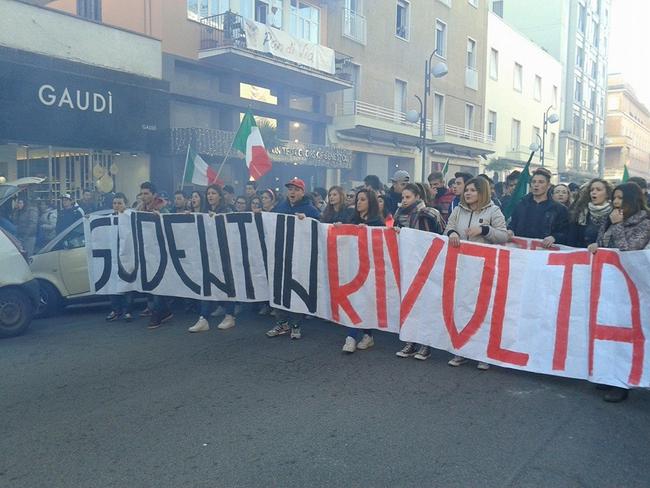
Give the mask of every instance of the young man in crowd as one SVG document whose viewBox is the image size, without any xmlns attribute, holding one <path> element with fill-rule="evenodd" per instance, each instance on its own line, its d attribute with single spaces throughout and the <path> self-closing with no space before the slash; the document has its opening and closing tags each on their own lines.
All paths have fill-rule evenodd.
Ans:
<svg viewBox="0 0 650 488">
<path fill-rule="evenodd" d="M 379 194 L 384 189 L 380 179 L 377 175 L 367 175 L 364 179 L 364 185 L 365 189 L 372 190 Z"/>
<path fill-rule="evenodd" d="M 98 206 L 96 204 L 94 200 L 93 193 L 89 190 L 84 190 L 82 194 L 82 198 L 77 202 L 78 207 L 82 210 L 85 215 L 87 215 L 98 210 Z"/>
<path fill-rule="evenodd" d="M 451 203 L 449 210 L 450 215 L 456 206 L 458 206 L 460 202 L 464 191 L 465 185 L 469 180 L 473 178 L 471 174 L 464 172 L 456 172 L 454 176 L 455 176 L 454 184 L 452 190 L 454 194 L 454 198 Z"/>
<path fill-rule="evenodd" d="M 163 323 L 172 319 L 173 315 L 169 307 L 167 297 L 154 294 L 150 309 L 149 305 L 139 316 L 151 316 L 150 322 L 147 328 L 154 329 L 160 327 Z M 147 181 L 140 184 L 140 204 L 136 207 L 136 211 L 156 213 L 167 213 L 164 202 L 157 194 L 156 188 L 152 183 Z"/>
<path fill-rule="evenodd" d="M 57 216 L 56 233 L 58 234 L 83 217 L 82 213 L 74 203 L 72 196 L 68 193 L 66 193 L 61 196 L 61 203 L 62 207 Z"/>
<path fill-rule="evenodd" d="M 480 174 L 477 176 L 484 178 L 489 184 L 489 186 L 491 194 L 491 200 L 495 205 L 501 209 L 502 208 L 502 204 L 498 197 L 497 196 L 495 190 L 495 185 L 493 179 L 486 174 Z"/>
<path fill-rule="evenodd" d="M 432 206 L 439 211 L 446 222 L 450 213 L 450 207 L 454 197 L 454 193 L 450 190 L 447 187 L 444 180 L 444 174 L 441 172 L 433 172 L 428 177 L 428 181 L 432 198 Z"/>
<path fill-rule="evenodd" d="M 236 199 L 234 188 L 230 185 L 225 185 L 223 188 L 223 195 L 224 205 L 231 211 L 235 211 L 235 197 Z"/>
<path fill-rule="evenodd" d="M 172 213 L 184 213 L 188 208 L 187 203 L 188 205 L 188 200 L 184 192 L 179 190 L 174 193 L 174 204 L 172 209 Z"/>
<path fill-rule="evenodd" d="M 246 197 L 249 201 L 252 197 L 257 195 L 257 190 L 258 186 L 257 181 L 256 181 L 251 180 L 246 182 L 245 189 L 245 193 Z"/>
<path fill-rule="evenodd" d="M 391 187 L 385 196 L 385 206 L 387 207 L 390 214 L 394 215 L 402 199 L 402 191 L 410 181 L 410 176 L 408 172 L 404 170 L 397 170 L 391 179 L 392 185 Z"/>
<path fill-rule="evenodd" d="M 320 219 L 320 213 L 313 205 L 310 199 L 305 196 L 305 184 L 303 180 L 295 178 L 285 184 L 287 191 L 287 198 L 276 205 L 272 212 L 284 214 L 294 215 L 299 219 L 303 219 L 307 217 L 315 219 Z M 300 321 L 303 315 L 278 309 L 277 308 L 276 313 L 277 322 L 275 327 L 265 333 L 269 337 L 275 337 L 289 333 L 292 339 L 301 339 Z"/>
<path fill-rule="evenodd" d="M 504 188 L 504 194 L 501 200 L 502 209 L 506 209 L 509 204 L 510 200 L 515 189 L 521 172 L 519 170 L 515 170 L 506 177 Z"/>
<path fill-rule="evenodd" d="M 549 198 L 548 191 L 551 185 L 551 173 L 543 168 L 538 168 L 532 174 L 530 185 L 530 193 L 523 198 L 514 209 L 511 220 L 508 226 L 510 235 L 538 239 L 543 239 L 543 248 L 548 248 L 555 244 L 567 244 L 569 225 L 567 208 Z"/>
</svg>

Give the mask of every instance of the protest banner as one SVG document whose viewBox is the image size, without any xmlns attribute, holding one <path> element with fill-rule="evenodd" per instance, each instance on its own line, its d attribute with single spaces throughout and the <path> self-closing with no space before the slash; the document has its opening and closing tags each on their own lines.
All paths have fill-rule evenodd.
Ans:
<svg viewBox="0 0 650 488">
<path fill-rule="evenodd" d="M 541 241 L 517 238 L 509 247 L 462 242 L 459 248 L 450 247 L 446 237 L 410 229 L 393 229 L 346 225 L 330 225 L 280 214 L 176 214 L 158 215 L 129 211 L 118 217 L 92 217 L 85 224 L 90 279 L 95 293 L 112 294 L 133 290 L 163 295 L 212 300 L 269 301 L 273 307 L 313 315 L 348 326 L 379 329 L 399 333 L 402 340 L 425 344 L 473 359 L 522 370 L 583 379 L 618 386 L 649 386 L 645 338 L 650 335 L 650 251 L 619 252 L 602 248 L 594 255 L 585 250 L 557 246 L 540 251 Z"/>
</svg>

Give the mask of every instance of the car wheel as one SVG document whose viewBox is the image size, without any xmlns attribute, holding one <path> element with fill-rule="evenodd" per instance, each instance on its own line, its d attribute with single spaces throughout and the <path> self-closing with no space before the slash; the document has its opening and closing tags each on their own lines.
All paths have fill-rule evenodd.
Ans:
<svg viewBox="0 0 650 488">
<path fill-rule="evenodd" d="M 59 313 L 62 307 L 62 297 L 54 285 L 47 281 L 41 280 L 38 281 L 40 290 L 39 303 L 37 314 L 38 317 L 48 317 L 56 315 Z"/>
<path fill-rule="evenodd" d="M 0 290 L 0 337 L 13 337 L 21 334 L 26 330 L 30 323 L 33 315 L 33 309 L 31 301 L 28 295 L 22 290 L 15 288 L 4 288 Z"/>
</svg>

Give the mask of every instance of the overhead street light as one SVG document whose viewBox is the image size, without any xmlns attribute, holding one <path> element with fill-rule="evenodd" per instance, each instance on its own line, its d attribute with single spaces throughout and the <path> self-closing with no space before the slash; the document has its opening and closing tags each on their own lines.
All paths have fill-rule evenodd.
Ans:
<svg viewBox="0 0 650 488">
<path fill-rule="evenodd" d="M 542 142 L 540 150 L 540 158 L 541 166 L 544 167 L 545 159 L 545 139 L 548 128 L 548 123 L 553 124 L 559 122 L 559 117 L 557 113 L 553 113 L 549 114 L 550 109 L 553 108 L 553 104 L 547 108 L 544 114 L 543 125 Z"/>
<path fill-rule="evenodd" d="M 422 98 L 415 94 L 415 97 L 418 101 L 421 109 L 418 111 L 414 109 L 410 110 L 406 113 L 406 120 L 412 123 L 420 122 L 420 134 L 419 132 L 422 164 L 422 182 L 426 181 L 426 152 L 426 135 L 427 105 L 428 97 L 431 93 L 431 77 L 440 78 L 448 75 L 448 67 L 444 62 L 440 62 L 432 67 L 432 59 L 437 50 L 434 50 L 425 62 L 424 83 L 424 93 Z"/>
</svg>

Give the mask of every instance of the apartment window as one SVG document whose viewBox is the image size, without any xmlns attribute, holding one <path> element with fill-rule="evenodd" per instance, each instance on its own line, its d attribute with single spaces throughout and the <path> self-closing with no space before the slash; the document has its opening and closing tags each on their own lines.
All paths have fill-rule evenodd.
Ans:
<svg viewBox="0 0 650 488">
<path fill-rule="evenodd" d="M 308 3 L 298 0 L 291 0 L 290 7 L 290 23 L 289 30 L 291 34 L 298 38 L 317 44 L 320 42 L 320 9 Z"/>
<path fill-rule="evenodd" d="M 597 60 L 593 60 L 592 64 L 591 75 L 592 79 L 595 81 L 597 80 L 598 76 L 598 65 Z"/>
<path fill-rule="evenodd" d="M 552 132 L 551 131 L 550 136 L 549 152 L 551 155 L 555 155 L 556 153 L 556 134 Z"/>
<path fill-rule="evenodd" d="M 402 113 L 405 113 L 407 110 L 407 82 L 400 80 L 395 80 L 395 92 L 394 96 L 395 106 L 395 111 Z"/>
<path fill-rule="evenodd" d="M 366 45 L 366 20 L 363 14 L 363 0 L 345 0 L 345 7 L 343 13 L 343 35 L 348 37 L 362 44 Z"/>
<path fill-rule="evenodd" d="M 597 47 L 599 46 L 599 28 L 597 22 L 594 20 L 592 20 L 592 41 L 594 46 Z"/>
<path fill-rule="evenodd" d="M 199 20 L 206 17 L 214 15 L 222 14 L 230 9 L 230 0 L 187 0 L 187 17 L 194 20 Z"/>
<path fill-rule="evenodd" d="M 581 136 L 582 128 L 582 122 L 580 117 L 579 114 L 574 114 L 573 117 L 573 135 L 579 137 Z"/>
<path fill-rule="evenodd" d="M 466 104 L 465 109 L 465 129 L 469 130 L 473 130 L 474 126 L 474 115 L 475 109 L 474 105 L 470 104 Z"/>
<path fill-rule="evenodd" d="M 534 143 L 540 143 L 541 141 L 541 132 L 539 127 L 533 126 L 532 129 L 532 137 L 531 142 Z"/>
<path fill-rule="evenodd" d="M 511 126 L 511 148 L 516 151 L 520 147 L 521 124 L 520 120 L 513 119 Z"/>
<path fill-rule="evenodd" d="M 488 111 L 487 130 L 488 137 L 493 141 L 496 140 L 497 115 L 495 111 Z"/>
<path fill-rule="evenodd" d="M 577 65 L 582 68 L 584 64 L 584 51 L 583 47 L 579 46 L 576 51 L 576 65 Z"/>
<path fill-rule="evenodd" d="M 478 6 L 479 0 L 468 0 L 468 3 L 473 6 L 473 7 L 478 8 Z"/>
<path fill-rule="evenodd" d="M 434 97 L 434 110 L 433 115 L 434 133 L 441 133 L 439 132 L 444 126 L 444 96 L 435 92 Z"/>
<path fill-rule="evenodd" d="M 401 38 L 407 40 L 409 39 L 410 6 L 410 4 L 404 0 L 398 0 L 396 10 L 396 35 Z"/>
<path fill-rule="evenodd" d="M 537 101 L 541 101 L 542 87 L 542 79 L 539 75 L 535 75 L 534 86 L 533 95 L 535 100 Z"/>
<path fill-rule="evenodd" d="M 497 15 L 503 18 L 503 0 L 493 0 L 492 7 L 492 11 Z"/>
<path fill-rule="evenodd" d="M 435 48 L 435 51 L 438 56 L 442 58 L 446 58 L 447 54 L 447 24 L 436 18 Z"/>
<path fill-rule="evenodd" d="M 581 102 L 582 100 L 582 95 L 583 91 L 582 90 L 582 83 L 580 80 L 576 80 L 575 87 L 575 101 L 577 102 Z"/>
<path fill-rule="evenodd" d="M 498 68 L 499 52 L 495 49 L 491 47 L 490 56 L 490 78 L 494 80 L 498 80 Z"/>
<path fill-rule="evenodd" d="M 589 120 L 586 124 L 586 137 L 588 142 L 593 142 L 594 138 L 594 125 L 593 121 Z"/>
<path fill-rule="evenodd" d="M 79 16 L 93 21 L 100 22 L 102 21 L 102 15 L 101 0 L 77 0 L 77 15 Z"/>
<path fill-rule="evenodd" d="M 553 85 L 553 107 L 556 108 L 558 107 L 558 87 L 555 85 Z"/>
<path fill-rule="evenodd" d="M 523 74 L 523 68 L 521 64 L 515 63 L 514 68 L 514 76 L 513 87 L 515 91 L 522 92 Z"/>
<path fill-rule="evenodd" d="M 596 106 L 597 92 L 594 88 L 590 88 L 590 99 L 589 106 L 592 111 L 596 111 Z"/>
<path fill-rule="evenodd" d="M 467 67 L 475 70 L 477 65 L 476 46 L 476 41 L 468 37 L 467 46 Z"/>
<path fill-rule="evenodd" d="M 586 5 L 579 3 L 578 6 L 578 30 L 582 33 L 584 34 L 586 29 Z"/>
</svg>

